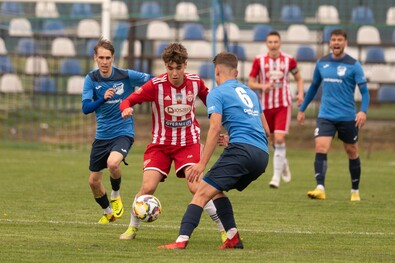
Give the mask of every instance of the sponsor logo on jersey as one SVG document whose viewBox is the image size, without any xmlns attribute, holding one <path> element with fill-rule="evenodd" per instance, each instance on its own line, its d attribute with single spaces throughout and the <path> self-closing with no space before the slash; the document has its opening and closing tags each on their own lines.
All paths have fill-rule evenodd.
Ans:
<svg viewBox="0 0 395 263">
<path fill-rule="evenodd" d="M 166 113 L 172 116 L 177 116 L 177 117 L 181 116 L 185 116 L 186 114 L 190 113 L 192 108 L 190 105 L 178 104 L 176 105 L 171 105 L 166 107 L 165 110 Z"/>
<path fill-rule="evenodd" d="M 165 122 L 165 126 L 172 128 L 187 127 L 192 125 L 192 120 L 190 117 L 189 119 L 177 121 L 173 121 L 167 120 Z"/>
<path fill-rule="evenodd" d="M 249 115 L 254 116 L 259 116 L 259 112 L 258 110 L 254 110 L 249 108 L 245 108 L 244 111 L 246 113 Z"/>
<path fill-rule="evenodd" d="M 267 72 L 266 77 L 270 79 L 272 81 L 277 81 L 283 78 L 284 77 L 284 73 L 282 71 L 278 70 L 271 70 Z"/>
<path fill-rule="evenodd" d="M 114 83 L 113 88 L 115 89 L 115 93 L 118 95 L 122 95 L 124 92 L 124 83 L 120 82 L 122 83 Z"/>
<path fill-rule="evenodd" d="M 343 81 L 341 79 L 329 78 L 324 78 L 323 81 L 326 82 L 338 83 L 342 83 Z"/>
</svg>

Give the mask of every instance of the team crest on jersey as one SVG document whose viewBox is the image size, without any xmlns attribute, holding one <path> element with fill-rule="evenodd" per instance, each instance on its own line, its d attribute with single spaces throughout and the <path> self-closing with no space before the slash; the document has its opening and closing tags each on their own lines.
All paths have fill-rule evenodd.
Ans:
<svg viewBox="0 0 395 263">
<path fill-rule="evenodd" d="M 189 91 L 186 98 L 188 102 L 192 102 L 194 97 L 193 93 L 190 91 Z"/>
<path fill-rule="evenodd" d="M 114 90 L 115 88 L 115 93 L 118 95 L 122 95 L 124 92 L 124 84 L 122 83 L 115 83 L 113 86 Z"/>
<path fill-rule="evenodd" d="M 181 103 L 182 102 L 182 98 L 183 98 L 182 94 L 178 93 L 177 95 L 176 93 L 176 99 L 177 103 Z"/>
<path fill-rule="evenodd" d="M 347 68 L 348 67 L 342 66 L 338 66 L 337 69 L 337 75 L 340 76 L 344 76 L 346 72 Z"/>
</svg>

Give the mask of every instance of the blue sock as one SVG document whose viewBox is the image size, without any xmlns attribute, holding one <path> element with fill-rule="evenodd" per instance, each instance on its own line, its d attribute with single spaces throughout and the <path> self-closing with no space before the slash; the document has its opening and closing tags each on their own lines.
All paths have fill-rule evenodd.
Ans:
<svg viewBox="0 0 395 263">
<path fill-rule="evenodd" d="M 234 217 L 233 209 L 230 201 L 228 197 L 223 197 L 217 199 L 213 201 L 217 210 L 217 214 L 221 221 L 223 225 L 225 230 L 227 231 L 232 228 L 236 228 L 236 225 Z"/>
<path fill-rule="evenodd" d="M 357 159 L 351 160 L 350 158 L 349 163 L 349 169 L 351 177 L 352 189 L 357 190 L 359 189 L 359 185 L 361 173 L 361 164 L 359 156 Z"/>
<path fill-rule="evenodd" d="M 198 225 L 203 211 L 203 208 L 194 204 L 189 204 L 185 213 L 182 219 L 180 229 L 179 231 L 179 235 L 186 235 L 189 237 L 191 236 L 194 230 Z"/>
<path fill-rule="evenodd" d="M 319 184 L 324 186 L 325 181 L 325 177 L 327 168 L 327 154 L 320 153 L 316 153 L 314 165 L 315 171 L 315 176 L 317 184 L 318 186 Z"/>
</svg>

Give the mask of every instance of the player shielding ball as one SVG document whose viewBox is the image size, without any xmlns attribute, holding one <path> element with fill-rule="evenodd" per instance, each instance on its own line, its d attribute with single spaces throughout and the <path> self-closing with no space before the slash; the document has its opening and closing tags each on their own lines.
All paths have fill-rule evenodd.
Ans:
<svg viewBox="0 0 395 263">
<path fill-rule="evenodd" d="M 147 146 L 144 156 L 144 161 L 142 185 L 135 198 L 145 194 L 154 194 L 160 182 L 164 182 L 170 171 L 173 161 L 175 166 L 176 176 L 182 178 L 188 176 L 188 167 L 199 162 L 201 153 L 200 134 L 200 126 L 196 118 L 195 109 L 195 102 L 199 97 L 205 105 L 208 90 L 203 81 L 198 75 L 185 72 L 188 55 L 186 48 L 180 43 L 171 43 L 164 49 L 162 56 L 166 69 L 166 73 L 152 79 L 123 101 L 120 106 L 123 118 L 130 118 L 133 114 L 133 106 L 147 101 L 151 104 L 152 120 L 152 142 Z M 121 240 L 129 240 L 135 238 L 141 221 L 132 214 L 129 227 L 120 237 Z M 205 207 L 206 212 L 210 215 L 211 219 L 217 223 L 222 239 L 226 240 L 224 229 L 216 213 L 216 208 L 211 200 Z M 187 181 L 188 190 L 195 194 L 198 182 Z"/>
</svg>

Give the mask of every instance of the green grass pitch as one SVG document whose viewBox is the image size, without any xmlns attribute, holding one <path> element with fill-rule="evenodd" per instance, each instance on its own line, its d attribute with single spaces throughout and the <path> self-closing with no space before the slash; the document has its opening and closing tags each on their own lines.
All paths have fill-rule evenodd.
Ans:
<svg viewBox="0 0 395 263">
<path fill-rule="evenodd" d="M 361 153 L 362 162 L 361 203 L 350 203 L 350 182 L 346 157 L 342 150 L 336 149 L 330 152 L 326 183 L 327 201 L 309 200 L 305 193 L 314 188 L 313 168 L 314 150 L 288 149 L 287 153 L 292 172 L 292 181 L 276 190 L 268 187 L 272 171 L 271 160 L 266 173 L 243 192 L 232 191 L 228 194 L 233 204 L 236 220 L 245 249 L 220 251 L 216 249 L 220 244 L 220 235 L 215 225 L 204 213 L 200 225 L 195 231 L 187 249 L 182 251 L 158 251 L 157 246 L 174 241 L 177 236 L 180 220 L 191 198 L 184 181 L 176 178 L 173 171 L 166 182 L 160 185 L 156 195 L 162 203 L 163 213 L 156 222 L 142 224 L 136 240 L 122 241 L 117 238 L 128 226 L 131 202 L 141 183 L 143 146 L 135 146 L 127 158 L 129 166 L 123 166 L 123 177 L 121 192 L 126 209 L 124 216 L 113 224 L 97 225 L 102 212 L 93 199 L 87 180 L 89 152 L 54 152 L 35 150 L 4 148 L 0 149 L 0 164 L 1 168 L 0 183 L 0 262 L 215 262 L 395 262 L 395 215 L 394 174 L 395 162 L 394 153 L 376 151 L 367 159 L 365 152 Z M 107 170 L 103 175 L 106 188 L 110 191 L 109 176 Z"/>
</svg>

